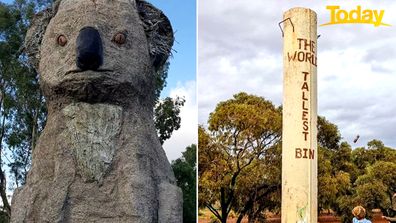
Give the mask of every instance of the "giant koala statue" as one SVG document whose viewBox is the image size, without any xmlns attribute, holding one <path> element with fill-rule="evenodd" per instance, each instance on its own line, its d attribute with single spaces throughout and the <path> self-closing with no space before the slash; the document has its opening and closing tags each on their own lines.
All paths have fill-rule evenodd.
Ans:
<svg viewBox="0 0 396 223">
<path fill-rule="evenodd" d="M 48 116 L 46 125 L 33 152 L 32 165 L 25 185 L 15 191 L 12 201 L 12 210 L 11 223 L 31 222 L 43 223 L 68 222 L 98 222 L 175 223 L 182 222 L 182 192 L 176 185 L 174 174 L 158 139 L 153 121 L 153 109 L 156 72 L 168 58 L 174 39 L 170 22 L 162 12 L 143 0 L 58 0 L 48 9 L 38 14 L 27 34 L 25 44 L 25 51 L 40 74 L 40 83 L 48 108 Z"/>
</svg>

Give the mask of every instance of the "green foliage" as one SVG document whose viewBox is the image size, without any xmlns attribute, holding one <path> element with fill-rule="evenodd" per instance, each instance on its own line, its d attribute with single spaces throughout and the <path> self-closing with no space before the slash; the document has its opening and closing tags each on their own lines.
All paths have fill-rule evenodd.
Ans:
<svg viewBox="0 0 396 223">
<path fill-rule="evenodd" d="M 210 114 L 209 121 L 209 130 L 223 134 L 227 137 L 233 134 L 242 134 L 242 136 L 253 137 L 267 136 L 268 139 L 279 138 L 281 127 L 281 117 L 279 112 L 272 103 L 260 97 L 244 93 L 240 93 L 233 96 L 235 98 L 219 103 L 214 112 Z M 231 133 L 226 132 L 231 130 Z"/>
<path fill-rule="evenodd" d="M 331 155 L 332 151 L 326 150 L 328 149 L 319 148 L 318 159 L 318 205 L 320 210 L 332 209 L 339 204 L 337 204 L 337 198 L 342 196 L 346 194 L 351 186 L 350 177 L 349 173 L 334 169 L 334 166 L 329 158 L 332 154 Z"/>
<path fill-rule="evenodd" d="M 362 147 L 352 150 L 351 146 L 345 142 L 340 143 L 341 138 L 337 126 L 329 122 L 323 117 L 318 117 L 318 142 L 319 146 L 318 163 L 318 202 L 320 210 L 332 209 L 342 218 L 342 222 L 350 222 L 350 214 L 353 207 L 359 205 L 366 207 L 369 212 L 374 208 L 380 208 L 383 210 L 390 205 L 391 197 L 396 190 L 395 186 L 396 182 L 393 176 L 396 171 L 396 150 L 387 147 L 379 140 L 373 140 L 367 143 L 367 148 Z"/>
<path fill-rule="evenodd" d="M 198 162 L 199 194 L 199 205 L 201 208 L 205 207 L 209 204 L 214 204 L 219 200 L 215 195 L 219 193 L 220 186 L 223 176 L 223 172 L 227 167 L 227 163 L 223 152 L 219 146 L 215 143 L 213 138 L 209 134 L 202 126 L 199 126 L 198 131 L 198 145 L 199 151 Z"/>
<path fill-rule="evenodd" d="M 321 147 L 334 150 L 338 149 L 341 138 L 339 131 L 337 126 L 331 123 L 324 117 L 318 116 L 317 122 L 318 124 L 318 145 Z"/>
<path fill-rule="evenodd" d="M 0 211 L 0 223 L 9 223 L 10 221 L 9 217 L 7 213 L 3 211 Z"/>
<path fill-rule="evenodd" d="M 24 183 L 25 177 L 30 164 L 30 156 L 31 152 L 34 147 L 36 140 L 44 126 L 46 115 L 45 104 L 38 85 L 38 75 L 26 62 L 26 56 L 20 54 L 23 43 L 25 33 L 34 12 L 47 5 L 49 1 L 19 1 L 15 1 L 13 5 L 2 5 L 9 13 L 1 13 L 1 21 L 5 22 L 0 26 L 6 28 L 1 30 L 2 37 L 4 38 L 0 45 L 4 49 L 0 55 L 2 82 L 4 100 L 2 105 L 4 114 L 9 125 L 5 127 L 7 132 L 4 136 L 2 143 L 10 150 L 12 162 L 8 164 L 11 168 L 12 175 L 17 185 Z"/>
<path fill-rule="evenodd" d="M 281 183 L 281 151 L 280 146 L 275 146 L 267 149 L 265 158 L 256 161 L 243 172 L 239 178 L 239 186 L 244 185 L 236 189 L 236 201 L 234 211 L 239 214 L 238 221 L 236 222 L 241 222 L 243 217 L 247 216 L 252 223 L 256 220 L 265 219 L 264 211 L 269 210 L 273 212 L 278 212 L 280 209 L 281 199 L 280 201 Z"/>
<path fill-rule="evenodd" d="M 194 144 L 186 148 L 186 150 L 183 154 L 182 158 L 177 159 L 172 162 L 172 167 L 176 177 L 178 186 L 182 189 L 183 193 L 183 223 L 196 223 L 196 145 Z"/>
<path fill-rule="evenodd" d="M 174 99 L 168 97 L 161 101 L 158 102 L 154 110 L 155 113 L 154 118 L 154 122 L 161 144 L 163 144 L 165 140 L 169 139 L 174 131 L 179 129 L 181 121 L 180 114 L 180 108 L 185 104 L 185 99 L 177 97 L 178 98 Z"/>
<path fill-rule="evenodd" d="M 350 215 L 352 208 L 358 205 L 364 206 L 368 211 L 369 216 L 371 210 L 375 208 L 379 208 L 383 210 L 390 207 L 392 195 L 396 192 L 396 180 L 395 176 L 396 170 L 396 150 L 386 147 L 380 140 L 373 140 L 367 143 L 367 148 L 363 147 L 352 150 L 350 146 L 346 142 L 342 142 L 337 149 L 329 149 L 319 148 L 319 170 L 318 174 L 319 194 L 319 207 L 322 209 L 331 209 L 341 216 L 342 222 L 350 222 Z"/>
<path fill-rule="evenodd" d="M 376 161 L 373 165 L 367 166 L 365 174 L 360 176 L 356 181 L 356 191 L 358 196 L 367 207 L 371 209 L 375 208 L 379 208 L 384 210 L 390 207 L 391 203 L 391 199 L 396 190 L 396 159 L 395 162 Z"/>
<path fill-rule="evenodd" d="M 219 103 L 214 112 L 210 114 L 208 131 L 199 126 L 199 201 L 200 207 L 206 207 L 222 222 L 226 222 L 228 215 L 232 210 L 239 215 L 238 222 L 246 215 L 253 220 L 261 217 L 261 211 L 269 207 L 278 200 L 273 198 L 280 188 L 280 156 L 279 143 L 281 131 L 281 116 L 280 109 L 275 107 L 272 103 L 260 97 L 243 93 L 239 93 L 229 100 Z"/>
<path fill-rule="evenodd" d="M 154 118 L 155 126 L 157 130 L 157 134 L 162 145 L 165 141 L 171 137 L 172 133 L 180 128 L 181 121 L 180 114 L 180 110 L 184 105 L 186 99 L 178 97 L 175 98 L 167 97 L 163 99 L 160 99 L 161 91 L 165 88 L 167 84 L 166 80 L 168 76 L 168 74 L 170 63 L 168 60 L 155 74 L 155 99 L 156 105 L 154 109 Z"/>
<path fill-rule="evenodd" d="M 160 95 L 163 89 L 166 87 L 167 83 L 166 81 L 168 74 L 170 63 L 168 60 L 156 73 L 155 78 L 155 98 L 157 102 L 160 97 Z"/>
<path fill-rule="evenodd" d="M 31 152 L 45 122 L 45 108 L 43 99 L 38 86 L 38 76 L 36 72 L 28 66 L 25 55 L 21 54 L 25 32 L 34 13 L 49 2 L 47 1 L 19 0 L 10 5 L 0 3 L 0 121 L 0 150 L 1 154 L 0 165 L 0 193 L 3 203 L 4 211 L 2 216 L 9 216 L 10 211 L 10 207 L 7 200 L 6 189 L 7 176 L 3 169 L 4 165 L 10 166 L 11 178 L 17 186 L 24 183 L 27 171 L 30 166 L 30 162 Z M 7 152 L 9 157 L 4 157 Z"/>
<path fill-rule="evenodd" d="M 343 206 L 347 201 L 350 205 L 350 198 L 349 196 L 352 185 L 351 178 L 356 168 L 354 166 L 351 159 L 351 146 L 345 142 L 340 143 L 341 137 L 337 126 L 331 123 L 323 117 L 318 116 L 318 203 L 319 211 L 328 210 L 332 209 L 333 210 L 340 214 L 347 214 L 348 218 L 351 210 L 349 205 Z"/>
</svg>

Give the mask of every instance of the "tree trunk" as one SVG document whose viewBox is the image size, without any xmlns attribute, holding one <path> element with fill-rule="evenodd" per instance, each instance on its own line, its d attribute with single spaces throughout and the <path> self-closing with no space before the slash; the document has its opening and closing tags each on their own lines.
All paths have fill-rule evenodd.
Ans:
<svg viewBox="0 0 396 223">
<path fill-rule="evenodd" d="M 241 223 L 242 220 L 244 216 L 245 215 L 241 214 L 238 216 L 238 218 L 236 222 L 237 223 Z"/>
<path fill-rule="evenodd" d="M 7 185 L 6 184 L 6 180 L 5 175 L 2 169 L 2 162 L 1 157 L 2 155 L 3 141 L 5 130 L 5 116 L 6 115 L 2 114 L 3 115 L 1 127 L 0 140 L 0 196 L 2 200 L 4 210 L 8 216 L 8 219 L 11 215 L 11 207 L 8 201 L 6 193 L 6 189 Z M 2 107 L 2 104 L 0 104 L 1 107 L 0 108 Z"/>
<path fill-rule="evenodd" d="M 248 216 L 248 223 L 254 223 L 255 219 L 253 212 L 250 212 Z"/>
<path fill-rule="evenodd" d="M 11 215 L 11 207 L 8 201 L 8 199 L 6 193 L 6 179 L 1 167 L 0 168 L 0 195 L 3 202 L 3 206 L 4 210 L 9 218 Z"/>
<path fill-rule="evenodd" d="M 221 200 L 220 198 L 221 202 L 220 201 L 221 205 L 221 219 L 222 223 L 227 223 L 228 213 L 227 208 L 228 210 L 228 206 L 226 200 L 226 193 L 224 188 L 221 188 Z"/>
<path fill-rule="evenodd" d="M 31 151 L 33 151 L 36 143 L 35 144 L 36 140 L 36 134 L 38 123 L 37 125 L 38 119 L 39 108 L 38 106 L 35 110 L 34 118 L 33 119 L 32 126 L 31 143 Z"/>
<path fill-rule="evenodd" d="M 221 221 L 222 221 L 222 217 L 218 212 L 213 206 L 209 204 L 210 205 L 206 205 L 206 206 L 216 217 L 218 219 Z"/>
</svg>

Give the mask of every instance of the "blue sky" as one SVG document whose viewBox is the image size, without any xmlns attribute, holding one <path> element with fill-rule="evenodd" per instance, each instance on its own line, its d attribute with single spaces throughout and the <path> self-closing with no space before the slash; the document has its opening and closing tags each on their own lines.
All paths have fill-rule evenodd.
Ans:
<svg viewBox="0 0 396 223">
<path fill-rule="evenodd" d="M 196 5 L 195 0 L 151 0 L 150 2 L 161 10 L 167 15 L 171 22 L 175 33 L 175 37 L 176 41 L 173 47 L 176 51 L 173 56 L 168 76 L 168 88 L 163 91 L 164 95 L 169 94 L 169 89 L 176 87 L 177 82 L 185 82 L 189 80 L 195 80 L 196 62 Z"/>
</svg>

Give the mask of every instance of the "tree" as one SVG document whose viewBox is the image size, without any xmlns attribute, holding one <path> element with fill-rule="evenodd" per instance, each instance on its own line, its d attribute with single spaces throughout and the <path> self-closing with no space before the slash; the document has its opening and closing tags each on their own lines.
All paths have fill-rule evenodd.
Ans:
<svg viewBox="0 0 396 223">
<path fill-rule="evenodd" d="M 348 213 L 349 217 L 350 210 L 350 206 L 342 206 L 347 202 L 350 204 L 352 189 L 351 177 L 353 176 L 356 169 L 351 159 L 351 155 L 352 149 L 349 144 L 345 142 L 341 142 L 341 136 L 337 126 L 329 121 L 324 117 L 318 116 L 318 203 L 319 211 L 328 210 L 328 211 L 332 210 L 342 214 Z"/>
<path fill-rule="evenodd" d="M 199 130 L 199 146 L 200 152 L 199 161 L 200 165 L 199 174 L 200 178 L 199 180 L 200 206 L 206 206 L 221 222 L 225 223 L 232 208 L 242 216 L 249 213 L 251 223 L 260 211 L 253 209 L 258 206 L 256 198 L 263 198 L 275 189 L 278 185 L 273 185 L 272 174 L 268 168 L 264 168 L 266 164 L 266 159 L 270 159 L 273 154 L 268 151 L 276 147 L 280 140 L 281 128 L 281 116 L 280 109 L 275 107 L 272 103 L 260 97 L 243 93 L 235 94 L 232 99 L 219 103 L 214 112 L 210 114 L 208 132 L 201 127 Z M 241 207 L 244 202 L 246 207 L 249 206 L 248 210 Z"/>
<path fill-rule="evenodd" d="M 257 164 L 250 165 L 239 178 L 240 184 L 244 186 L 236 191 L 236 203 L 233 209 L 238 214 L 237 223 L 242 222 L 244 216 L 248 216 L 248 222 L 253 223 L 257 220 L 264 220 L 265 218 L 263 211 L 268 210 L 275 212 L 279 212 L 281 202 L 280 198 L 281 190 L 281 147 L 279 143 L 277 145 L 267 149 L 266 153 L 263 159 L 256 160 Z"/>
<path fill-rule="evenodd" d="M 0 115 L 1 119 L 0 134 L 0 150 L 1 154 L 0 165 L 0 192 L 3 204 L 4 214 L 9 217 L 11 210 L 6 196 L 7 176 L 3 168 L 6 163 L 11 167 L 11 172 L 17 185 L 23 183 L 30 163 L 30 155 L 42 126 L 44 109 L 43 102 L 39 88 L 37 74 L 26 64 L 26 57 L 20 55 L 20 50 L 23 44 L 24 36 L 28 26 L 28 22 L 32 17 L 39 4 L 45 4 L 45 1 L 17 1 L 12 5 L 0 4 L 0 107 Z M 9 158 L 5 156 L 7 150 L 12 156 Z"/>
<path fill-rule="evenodd" d="M 162 90 L 167 86 L 167 81 L 166 81 L 168 74 L 170 64 L 169 60 L 165 62 L 156 73 L 155 78 L 155 100 L 157 103 L 160 98 Z"/>
<path fill-rule="evenodd" d="M 187 147 L 185 153 L 184 151 L 182 157 L 172 162 L 172 167 L 176 177 L 178 186 L 182 189 L 183 193 L 183 223 L 196 223 L 196 146 L 197 145 L 193 144 Z"/>
<path fill-rule="evenodd" d="M 338 127 L 334 124 L 330 122 L 324 117 L 318 116 L 317 122 L 318 130 L 318 144 L 320 147 L 332 150 L 336 150 L 339 148 L 339 144 L 341 139 L 341 136 L 339 132 Z"/>
<path fill-rule="evenodd" d="M 357 187 L 356 190 L 358 196 L 364 203 L 367 207 L 372 209 L 377 208 L 384 210 L 391 206 L 392 197 L 396 190 L 396 162 L 377 161 L 372 165 L 368 166 L 366 169 L 366 173 L 358 178 L 356 182 Z"/>
<path fill-rule="evenodd" d="M 186 99 L 179 97 L 174 98 L 168 97 L 161 99 L 160 97 L 162 90 L 166 87 L 167 83 L 166 79 L 167 79 L 170 63 L 169 59 L 156 73 L 155 101 L 156 103 L 154 110 L 154 120 L 155 126 L 157 130 L 157 134 L 162 145 L 167 139 L 169 139 L 174 131 L 179 129 L 181 124 L 180 111 L 184 104 Z"/>
<path fill-rule="evenodd" d="M 176 99 L 172 99 L 171 97 L 168 97 L 163 100 L 160 100 L 157 104 L 154 110 L 155 113 L 154 118 L 154 122 L 161 144 L 163 144 L 165 140 L 169 139 L 174 131 L 179 129 L 181 124 L 180 111 L 181 107 L 185 104 L 185 99 L 183 98 L 176 97 Z"/>
<path fill-rule="evenodd" d="M 334 204 L 332 205 L 332 209 L 339 215 L 341 216 L 342 222 L 349 222 L 350 220 L 349 216 L 352 209 L 355 205 L 362 205 L 366 207 L 370 215 L 370 211 L 375 208 L 379 208 L 383 210 L 390 206 L 391 198 L 396 189 L 394 185 L 396 185 L 394 174 L 396 171 L 396 150 L 385 146 L 380 140 L 373 140 L 367 143 L 367 148 L 363 147 L 357 148 L 353 150 L 345 143 L 341 143 L 340 154 L 334 156 L 333 161 L 333 170 L 340 170 L 348 172 L 350 179 L 349 188 L 346 189 L 344 193 L 338 194 Z"/>
<path fill-rule="evenodd" d="M 367 167 L 374 164 L 377 161 L 381 161 L 396 162 L 396 154 L 395 149 L 390 148 L 385 146 L 384 145 L 381 141 L 377 140 L 373 140 L 369 142 L 368 141 L 367 148 L 362 147 L 354 149 L 352 153 L 352 160 L 359 170 L 359 175 L 363 175 L 365 172 Z"/>
<path fill-rule="evenodd" d="M 352 181 L 356 180 L 357 172 L 358 171 L 352 159 L 352 151 L 353 151 L 350 145 L 346 142 L 342 142 L 339 147 L 337 151 L 334 152 L 332 157 L 331 158 L 333 173 L 335 173 L 341 171 L 345 172 L 350 174 L 352 178 Z"/>
</svg>

